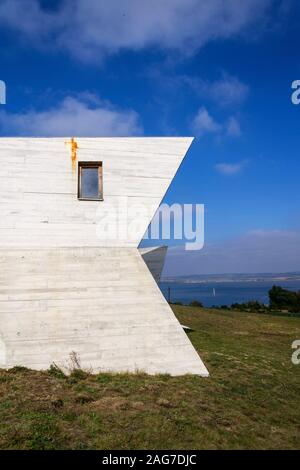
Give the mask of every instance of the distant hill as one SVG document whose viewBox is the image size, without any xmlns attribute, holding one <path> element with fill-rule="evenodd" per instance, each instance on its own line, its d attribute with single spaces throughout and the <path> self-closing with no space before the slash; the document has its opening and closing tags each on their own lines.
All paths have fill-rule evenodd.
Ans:
<svg viewBox="0 0 300 470">
<path fill-rule="evenodd" d="M 173 282 L 188 283 L 192 283 L 229 282 L 254 282 L 271 281 L 275 283 L 279 283 L 282 281 L 300 281 L 300 272 L 289 272 L 287 273 L 246 273 L 226 274 L 228 273 L 220 274 L 210 274 L 175 276 L 169 276 L 161 278 L 161 282 Z"/>
</svg>

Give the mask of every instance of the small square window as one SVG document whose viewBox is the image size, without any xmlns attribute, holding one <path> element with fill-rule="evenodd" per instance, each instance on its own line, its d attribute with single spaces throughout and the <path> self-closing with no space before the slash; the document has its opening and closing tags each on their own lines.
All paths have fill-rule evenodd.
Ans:
<svg viewBox="0 0 300 470">
<path fill-rule="evenodd" d="M 78 167 L 78 198 L 81 200 L 103 200 L 103 181 L 102 166 L 102 162 L 79 162 Z"/>
</svg>

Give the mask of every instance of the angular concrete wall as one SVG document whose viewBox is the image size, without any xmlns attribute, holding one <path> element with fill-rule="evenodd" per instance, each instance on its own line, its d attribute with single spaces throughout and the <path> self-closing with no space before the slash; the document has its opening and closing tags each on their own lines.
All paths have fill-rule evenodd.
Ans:
<svg viewBox="0 0 300 470">
<path fill-rule="evenodd" d="M 36 369 L 46 369 L 54 362 L 66 370 L 70 365 L 70 353 L 75 352 L 81 366 L 94 372 L 105 371 L 131 371 L 142 370 L 149 373 L 169 373 L 173 375 L 189 373 L 207 375 L 206 369 L 162 295 L 151 274 L 136 248 L 91 248 L 80 248 L 0 250 L 0 303 L 1 307 L 0 322 L 0 367 L 10 367 L 20 365 Z"/>
<path fill-rule="evenodd" d="M 156 282 L 157 283 L 159 282 L 163 269 L 168 247 L 166 246 L 159 246 L 155 247 L 149 247 L 139 248 L 139 252 Z"/>
<path fill-rule="evenodd" d="M 193 138 L 75 138 L 77 149 L 73 157 L 70 138 L 0 138 L 0 206 L 1 210 L 0 229 L 0 247 L 25 247 L 112 246 L 132 246 L 137 247 L 187 151 Z M 78 162 L 103 161 L 103 175 L 104 201 L 80 201 L 77 197 L 78 175 L 77 168 Z M 111 235 L 107 233 L 106 223 L 110 225 Z"/>
<path fill-rule="evenodd" d="M 181 162 L 192 140 L 188 138 L 104 138 L 98 139 L 78 139 L 75 159 L 70 150 L 70 139 L 0 139 L 0 285 L 0 367 L 8 368 L 18 364 L 39 370 L 47 368 L 54 362 L 66 370 L 70 367 L 70 354 L 75 353 L 82 367 L 94 371 L 134 371 L 138 369 L 151 373 L 166 372 L 174 375 L 192 373 L 206 376 L 208 372 L 175 317 L 160 291 L 139 252 L 137 247 Z M 104 201 L 78 201 L 77 196 L 77 165 L 79 161 L 103 161 Z M 128 217 L 122 211 L 119 220 L 110 219 L 109 226 L 127 228 L 133 224 L 134 230 L 116 239 L 106 232 L 102 214 L 116 215 L 120 199 L 126 200 Z M 141 209 L 137 216 L 136 207 Z"/>
</svg>

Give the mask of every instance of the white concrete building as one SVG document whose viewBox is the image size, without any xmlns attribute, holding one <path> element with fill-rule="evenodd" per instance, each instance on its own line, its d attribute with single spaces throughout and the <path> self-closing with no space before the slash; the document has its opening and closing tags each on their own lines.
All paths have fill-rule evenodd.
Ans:
<svg viewBox="0 0 300 470">
<path fill-rule="evenodd" d="M 144 249 L 141 257 L 138 246 L 192 141 L 188 138 L 0 138 L 0 367 L 5 368 L 20 365 L 36 369 L 47 369 L 53 362 L 65 369 L 70 366 L 70 354 L 75 354 L 82 368 L 94 371 L 131 371 L 142 370 L 148 373 L 168 373 L 175 375 L 190 373 L 206 376 L 208 372 L 164 298 L 143 259 L 153 261 L 153 274 L 156 279 L 161 269 L 157 256 L 162 250 L 152 256 Z"/>
</svg>

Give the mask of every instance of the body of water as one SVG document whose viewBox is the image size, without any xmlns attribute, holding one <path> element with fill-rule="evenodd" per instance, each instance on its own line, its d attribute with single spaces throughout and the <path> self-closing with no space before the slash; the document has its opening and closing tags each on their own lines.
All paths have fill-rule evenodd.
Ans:
<svg viewBox="0 0 300 470">
<path fill-rule="evenodd" d="M 270 281 L 229 282 L 186 283 L 168 282 L 160 282 L 160 289 L 168 301 L 168 288 L 170 288 L 170 298 L 171 302 L 180 302 L 187 304 L 194 300 L 200 301 L 204 306 L 209 307 L 214 305 L 218 306 L 225 305 L 229 306 L 235 302 L 240 303 L 255 300 L 265 304 L 269 304 L 268 292 L 274 284 L 279 285 L 283 288 L 290 290 L 296 291 L 300 290 L 300 280 L 292 280 L 276 282 Z"/>
</svg>

